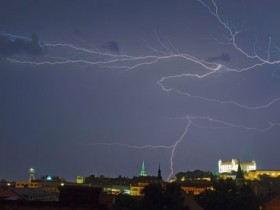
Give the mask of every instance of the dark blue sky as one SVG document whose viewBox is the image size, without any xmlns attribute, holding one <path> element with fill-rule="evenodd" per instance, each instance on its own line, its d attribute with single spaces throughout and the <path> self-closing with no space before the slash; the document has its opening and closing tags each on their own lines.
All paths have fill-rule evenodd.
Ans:
<svg viewBox="0 0 280 210">
<path fill-rule="evenodd" d="M 48 174 L 61 176 L 73 181 L 77 175 L 103 174 L 114 177 L 118 175 L 130 176 L 139 175 L 142 160 L 144 159 L 148 174 L 152 175 L 156 173 L 159 161 L 165 179 L 171 174 L 170 161 L 172 149 L 174 149 L 173 166 L 175 172 L 199 169 L 216 171 L 218 159 L 229 160 L 233 158 L 239 158 L 244 161 L 256 160 L 258 169 L 279 169 L 280 161 L 278 157 L 280 115 L 279 111 L 280 103 L 280 70 L 277 62 L 280 58 L 279 1 L 237 0 L 218 1 L 218 18 L 212 13 L 214 6 L 211 1 L 204 1 L 205 5 L 196 0 L 112 1 L 70 1 L 0 0 L 0 164 L 0 178 L 28 180 L 28 168 L 35 167 L 38 176 Z M 148 145 L 157 146 L 174 146 L 171 148 L 149 148 L 141 149 L 129 148 L 123 145 L 140 146 Z M 191 75 L 197 74 L 201 76 L 208 73 L 220 64 L 219 71 L 200 79 Z M 226 25 L 234 32 L 238 32 L 233 43 Z M 175 145 L 184 133 L 187 124 L 189 125 L 187 134 Z M 144 65 L 138 64 L 151 62 L 160 57 L 159 61 Z M 139 56 L 157 56 L 141 60 Z M 193 116 L 188 121 L 185 116 Z M 93 50 L 95 54 L 85 50 Z M 163 83 L 158 82 L 165 77 Z"/>
</svg>

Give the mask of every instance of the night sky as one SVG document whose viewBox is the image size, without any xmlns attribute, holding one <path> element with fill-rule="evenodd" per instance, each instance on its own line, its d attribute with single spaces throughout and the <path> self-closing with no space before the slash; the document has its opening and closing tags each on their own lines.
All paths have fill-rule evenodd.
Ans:
<svg viewBox="0 0 280 210">
<path fill-rule="evenodd" d="M 28 180 L 28 168 L 35 167 L 37 177 L 48 174 L 61 176 L 73 181 L 77 175 L 87 176 L 91 174 L 113 177 L 120 175 L 131 177 L 140 174 L 141 162 L 145 161 L 146 168 L 148 175 L 155 175 L 160 162 L 164 180 L 178 172 L 198 169 L 216 171 L 218 159 L 227 161 L 237 157 L 242 161 L 256 161 L 258 169 L 280 169 L 279 149 L 280 123 L 280 26 L 279 0 L 245 0 L 205 1 L 193 0 L 63 0 L 59 1 L 53 0 L 0 0 L 0 178 L 6 178 L 10 180 Z"/>
</svg>

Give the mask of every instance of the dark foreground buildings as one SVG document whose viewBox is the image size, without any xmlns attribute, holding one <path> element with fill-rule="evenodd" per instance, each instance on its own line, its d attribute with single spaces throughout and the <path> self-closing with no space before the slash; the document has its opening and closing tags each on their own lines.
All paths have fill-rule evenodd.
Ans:
<svg viewBox="0 0 280 210">
<path fill-rule="evenodd" d="M 83 186 L 77 186 L 72 185 L 67 186 L 59 187 L 59 201 L 50 201 L 34 200 L 30 200 L 21 196 L 24 196 L 18 192 L 11 190 L 14 195 L 20 198 L 14 200 L 4 199 L 0 200 L 0 209 L 11 210 L 16 210 L 20 209 L 29 210 L 35 210 L 42 209 L 46 210 L 50 209 L 54 210 L 59 209 L 66 210 L 71 209 L 84 210 L 88 209 L 97 210 L 104 210 L 111 209 L 110 202 L 106 204 L 102 204 L 102 198 L 101 191 L 102 193 L 102 188 Z M 30 191 L 29 193 L 27 188 L 25 194 L 25 195 L 34 193 L 34 189 L 29 189 Z M 0 195 L 3 199 L 3 190 L 1 196 L 1 190 Z"/>
</svg>

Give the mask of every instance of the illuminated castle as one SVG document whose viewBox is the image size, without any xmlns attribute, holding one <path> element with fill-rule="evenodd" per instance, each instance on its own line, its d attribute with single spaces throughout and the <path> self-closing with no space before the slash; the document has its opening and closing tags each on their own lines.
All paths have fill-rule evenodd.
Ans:
<svg viewBox="0 0 280 210">
<path fill-rule="evenodd" d="M 239 161 L 236 159 L 232 159 L 232 161 L 230 162 L 222 162 L 222 160 L 219 160 L 218 163 L 218 167 L 219 173 L 231 173 L 233 171 L 237 172 L 238 168 L 238 163 Z M 258 169 L 256 167 L 256 162 L 254 160 L 251 162 L 240 162 L 240 166 L 241 166 L 242 171 L 246 172 Z"/>
</svg>

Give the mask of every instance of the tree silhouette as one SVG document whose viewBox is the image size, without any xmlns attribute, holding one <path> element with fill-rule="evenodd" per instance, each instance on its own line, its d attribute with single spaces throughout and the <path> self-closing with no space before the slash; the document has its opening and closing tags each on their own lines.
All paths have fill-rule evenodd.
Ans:
<svg viewBox="0 0 280 210">
<path fill-rule="evenodd" d="M 206 210 L 255 210 L 259 209 L 259 204 L 258 200 L 256 196 L 252 190 L 248 185 L 244 184 L 242 186 L 238 187 L 232 179 L 227 179 L 225 180 L 221 179 L 216 182 L 213 185 L 214 190 L 207 190 L 199 195 L 197 198 L 199 204 Z"/>
<path fill-rule="evenodd" d="M 132 196 L 124 194 L 120 194 L 116 196 L 115 200 L 114 209 L 117 210 L 142 210 L 140 201 L 136 199 Z"/>
<path fill-rule="evenodd" d="M 145 187 L 143 191 L 144 195 L 144 197 L 143 204 L 145 208 L 143 209 L 152 210 L 156 209 L 160 210 L 163 209 L 163 189 L 161 184 L 159 183 L 155 183 L 157 184 L 151 184 Z"/>
<path fill-rule="evenodd" d="M 188 208 L 184 205 L 184 201 L 183 192 L 178 184 L 174 183 L 167 183 L 164 189 L 161 184 L 151 184 L 144 188 L 144 192 L 143 209 L 148 210 L 187 210 Z"/>
</svg>

